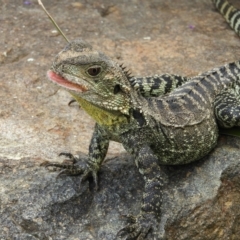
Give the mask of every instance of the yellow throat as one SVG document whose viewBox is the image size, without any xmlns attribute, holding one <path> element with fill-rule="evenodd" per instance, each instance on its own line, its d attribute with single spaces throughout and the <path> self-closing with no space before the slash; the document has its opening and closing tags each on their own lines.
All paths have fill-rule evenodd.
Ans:
<svg viewBox="0 0 240 240">
<path fill-rule="evenodd" d="M 127 123 L 127 116 L 126 116 L 121 113 L 116 111 L 106 110 L 97 106 L 96 106 L 80 97 L 79 96 L 74 94 L 75 93 L 71 93 L 71 94 L 74 98 L 80 105 L 96 122 L 101 125 L 105 125 L 110 126 L 115 125 L 121 123 Z"/>
</svg>

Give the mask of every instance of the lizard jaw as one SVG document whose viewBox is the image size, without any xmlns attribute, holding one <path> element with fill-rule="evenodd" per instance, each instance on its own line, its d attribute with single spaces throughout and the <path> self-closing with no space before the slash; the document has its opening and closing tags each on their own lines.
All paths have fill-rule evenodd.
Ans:
<svg viewBox="0 0 240 240">
<path fill-rule="evenodd" d="M 47 73 L 48 78 L 55 83 L 56 83 L 61 86 L 70 90 L 76 91 L 79 92 L 84 92 L 88 90 L 85 86 L 70 82 L 70 81 L 64 78 L 58 74 L 51 70 L 50 69 Z"/>
</svg>

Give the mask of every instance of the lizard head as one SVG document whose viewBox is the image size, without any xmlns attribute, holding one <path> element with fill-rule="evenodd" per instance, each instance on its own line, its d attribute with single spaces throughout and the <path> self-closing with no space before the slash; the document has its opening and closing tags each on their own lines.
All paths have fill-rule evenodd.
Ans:
<svg viewBox="0 0 240 240">
<path fill-rule="evenodd" d="M 53 63 L 51 70 L 49 70 L 47 74 L 49 79 L 68 90 L 79 103 L 83 109 L 87 111 L 98 123 L 110 125 L 119 120 L 126 117 L 129 113 L 131 103 L 130 84 L 128 80 L 128 75 L 123 68 L 103 54 L 92 49 L 91 45 L 81 40 L 76 40 L 69 43 L 56 57 Z"/>
</svg>

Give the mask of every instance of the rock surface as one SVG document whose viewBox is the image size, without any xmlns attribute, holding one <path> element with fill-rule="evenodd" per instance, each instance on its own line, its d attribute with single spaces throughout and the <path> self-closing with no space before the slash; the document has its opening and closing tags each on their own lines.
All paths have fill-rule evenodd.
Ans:
<svg viewBox="0 0 240 240">
<path fill-rule="evenodd" d="M 49 172 L 38 165 L 45 161 L 61 161 L 57 156 L 60 151 L 82 152 L 86 154 L 94 123 L 78 106 L 67 107 L 70 95 L 48 81 L 45 76 L 53 58 L 65 45 L 64 39 L 55 32 L 54 28 L 35 1 L 23 1 L 18 3 L 14 0 L 0 1 L 0 24 L 0 95 L 1 99 L 0 122 L 0 239 L 87 239 L 103 239 L 112 240 L 118 230 L 126 224 L 120 214 L 137 213 L 139 209 L 143 190 L 143 181 L 135 166 L 132 158 L 126 154 L 120 144 L 112 144 L 107 158 L 100 172 L 100 190 L 95 192 L 91 183 L 85 182 L 79 187 L 79 177 L 56 176 L 55 172 Z M 50 11 L 69 39 L 83 38 L 95 47 L 130 68 L 133 75 L 147 75 L 167 72 L 190 76 L 238 59 L 240 40 L 227 26 L 208 0 L 179 0 L 175 2 L 168 0 L 130 1 L 88 0 L 82 1 L 45 1 L 46 7 Z M 158 236 L 149 235 L 149 239 L 207 240 L 214 239 L 239 239 L 240 233 L 240 160 L 240 140 L 236 138 L 221 136 L 217 147 L 201 161 L 187 166 L 166 167 L 167 177 L 165 186 L 162 219 L 156 231 Z M 239 1 L 230 1 L 240 8 Z"/>
</svg>

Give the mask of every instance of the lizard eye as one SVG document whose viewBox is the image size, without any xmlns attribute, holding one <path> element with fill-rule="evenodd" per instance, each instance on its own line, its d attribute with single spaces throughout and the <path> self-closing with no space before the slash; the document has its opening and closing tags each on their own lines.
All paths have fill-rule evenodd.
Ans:
<svg viewBox="0 0 240 240">
<path fill-rule="evenodd" d="M 88 74 L 93 77 L 97 76 L 101 71 L 101 67 L 97 66 L 93 66 L 89 68 L 88 67 L 87 72 Z"/>
</svg>

